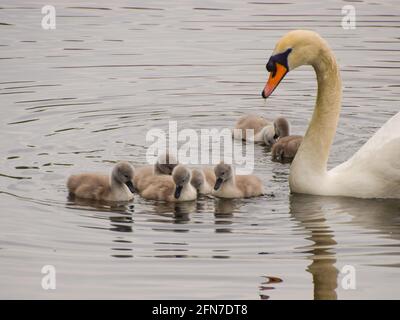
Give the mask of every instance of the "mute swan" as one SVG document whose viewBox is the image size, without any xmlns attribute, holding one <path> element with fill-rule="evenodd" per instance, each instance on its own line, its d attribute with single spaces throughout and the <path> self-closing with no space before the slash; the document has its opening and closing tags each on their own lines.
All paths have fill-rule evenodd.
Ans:
<svg viewBox="0 0 400 320">
<path fill-rule="evenodd" d="M 251 197 L 260 196 L 264 194 L 264 189 L 261 180 L 257 177 L 253 175 L 235 175 L 231 165 L 222 162 L 216 166 L 214 170 L 216 178 L 213 195 L 222 198 L 247 198 Z"/>
<path fill-rule="evenodd" d="M 291 162 L 295 156 L 302 141 L 304 137 L 297 135 L 291 135 L 279 139 L 272 147 L 271 153 L 273 161 L 284 162 Z"/>
<path fill-rule="evenodd" d="M 260 116 L 254 115 L 247 115 L 241 117 L 237 122 L 233 131 L 233 139 L 240 139 L 245 141 L 262 142 L 268 147 L 272 147 L 278 137 L 288 135 L 288 125 L 287 120 L 282 117 L 275 119 L 273 123 Z M 247 135 L 246 130 L 250 130 L 254 130 L 254 135 L 250 137 Z"/>
<path fill-rule="evenodd" d="M 149 165 L 141 167 L 136 170 L 134 180 L 135 186 L 139 192 L 143 190 L 147 187 L 151 180 L 152 176 L 157 175 L 171 175 L 173 170 L 176 166 L 178 162 L 173 154 L 167 153 L 160 155 L 157 161 L 154 165 Z"/>
<path fill-rule="evenodd" d="M 133 194 L 135 190 L 132 180 L 134 176 L 134 169 L 128 162 L 118 162 L 112 171 L 111 176 L 93 173 L 87 173 L 70 176 L 67 182 L 67 186 L 70 194 L 74 195 L 79 198 L 108 201 L 128 201 L 133 199 Z"/>
<path fill-rule="evenodd" d="M 314 69 L 317 77 L 318 87 L 317 97 L 313 115 L 300 147 L 291 165 L 289 181 L 291 191 L 297 193 L 332 196 L 347 196 L 363 198 L 400 198 L 400 112 L 395 115 L 388 121 L 348 160 L 340 165 L 328 171 L 327 162 L 331 145 L 333 141 L 341 107 L 341 80 L 339 70 L 334 55 L 326 42 L 316 32 L 301 30 L 296 30 L 288 33 L 278 42 L 266 66 L 270 75 L 262 94 L 264 98 L 269 97 L 288 71 L 303 65 L 311 65 Z"/>
<path fill-rule="evenodd" d="M 284 117 L 279 117 L 274 121 L 275 127 L 275 131 L 279 137 L 278 141 L 273 144 L 271 152 L 273 161 L 284 162 L 291 162 L 295 156 L 300 145 L 302 140 L 302 136 L 294 135 L 289 135 L 290 128 L 289 123 Z"/>
<path fill-rule="evenodd" d="M 192 172 L 191 185 L 196 189 L 198 194 L 206 195 L 208 194 L 212 194 L 213 188 L 215 184 L 216 178 L 213 170 L 209 168 L 205 168 L 201 169 L 193 169 Z"/>
<path fill-rule="evenodd" d="M 191 177 L 191 173 L 189 169 L 182 165 L 178 165 L 173 169 L 172 177 L 167 175 L 155 175 L 150 178 L 150 184 L 139 194 L 144 198 L 150 200 L 157 200 L 170 202 L 174 202 L 191 201 L 197 199 L 197 194 L 196 190 L 190 183 Z"/>
<path fill-rule="evenodd" d="M 279 117 L 274 120 L 274 129 L 276 136 L 280 138 L 288 136 L 290 132 L 290 127 L 289 123 L 287 119 L 283 117 Z"/>
<path fill-rule="evenodd" d="M 274 127 L 273 125 L 268 125 L 262 129 L 261 136 L 262 134 L 262 140 L 261 140 L 267 148 L 271 148 L 272 146 L 276 141 L 278 137 L 275 132 Z"/>
<path fill-rule="evenodd" d="M 264 131 L 263 138 L 265 145 L 269 148 L 270 148 L 276 143 L 277 139 L 288 136 L 289 134 L 289 123 L 287 119 L 283 117 L 279 117 L 274 120 L 273 127 L 269 126 L 267 130 Z"/>
<path fill-rule="evenodd" d="M 254 130 L 254 135 L 251 139 L 251 141 L 258 142 L 263 141 L 263 131 L 267 127 L 272 125 L 269 121 L 264 118 L 260 116 L 254 115 L 245 115 L 240 118 L 237 122 L 234 129 L 233 134 L 234 139 L 240 139 L 250 141 L 250 137 L 247 137 L 246 133 L 246 129 L 250 129 Z M 242 135 L 237 135 L 238 130 L 241 130 Z"/>
</svg>

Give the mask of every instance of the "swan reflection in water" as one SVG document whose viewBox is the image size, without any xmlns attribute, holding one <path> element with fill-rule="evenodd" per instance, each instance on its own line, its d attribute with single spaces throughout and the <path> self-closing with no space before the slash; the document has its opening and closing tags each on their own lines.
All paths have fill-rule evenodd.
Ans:
<svg viewBox="0 0 400 320">
<path fill-rule="evenodd" d="M 394 230 L 394 224 L 399 224 L 400 210 L 400 200 L 392 200 L 362 199 L 339 197 L 326 197 L 306 195 L 292 194 L 289 199 L 290 213 L 296 221 L 298 221 L 308 234 L 307 239 L 313 242 L 310 246 L 299 248 L 309 255 L 311 262 L 308 266 L 307 271 L 311 273 L 313 281 L 314 291 L 314 299 L 337 299 L 337 289 L 340 284 L 338 277 L 340 271 L 334 266 L 337 262 L 336 249 L 346 245 L 335 240 L 335 227 L 328 216 L 334 214 L 348 214 L 351 220 L 348 224 L 359 227 L 373 230 L 375 234 L 383 235 L 394 240 L 400 240 L 400 234 L 398 226 Z"/>
<path fill-rule="evenodd" d="M 400 246 L 400 200 L 386 200 L 362 199 L 339 197 L 329 197 L 295 194 L 290 194 L 289 199 L 289 213 L 296 223 L 296 231 L 299 226 L 304 229 L 304 238 L 313 242 L 309 245 L 295 248 L 305 254 L 310 261 L 306 270 L 312 277 L 314 299 L 337 299 L 341 277 L 339 270 L 336 266 L 340 265 L 340 259 L 336 252 L 347 245 L 344 241 L 340 241 L 336 238 L 335 234 L 343 224 L 353 227 L 356 233 L 359 228 L 370 230 L 368 237 L 374 236 L 399 241 Z M 188 225 L 186 226 L 167 230 L 177 232 L 188 232 L 193 218 L 192 214 L 214 212 L 215 233 L 231 233 L 234 214 L 239 211 L 245 203 L 241 200 L 217 199 L 204 199 L 200 201 L 176 203 L 154 202 L 152 206 L 153 216 L 146 217 L 146 221 Z M 121 234 L 125 232 L 132 232 L 134 207 L 132 204 L 123 204 L 111 206 L 103 203 L 86 200 L 74 199 L 74 202 L 69 202 L 67 206 L 74 209 L 82 209 L 81 206 L 90 206 L 94 209 L 85 209 L 84 214 L 94 218 L 103 219 L 107 218 L 110 222 L 109 231 L 118 231 L 119 235 L 115 239 L 116 248 L 111 249 L 119 252 L 112 257 L 132 257 L 132 243 Z M 264 277 L 260 287 L 273 288 L 275 282 L 285 281 L 285 279 L 276 278 L 262 275 Z M 85 226 L 89 228 L 102 228 L 98 226 Z M 267 295 L 260 295 L 262 299 L 270 297 Z M 110 211 L 118 214 L 109 216 Z M 376 265 L 385 266 L 384 262 Z M 350 219 L 340 219 L 344 216 Z M 359 236 L 363 235 L 359 231 Z"/>
</svg>

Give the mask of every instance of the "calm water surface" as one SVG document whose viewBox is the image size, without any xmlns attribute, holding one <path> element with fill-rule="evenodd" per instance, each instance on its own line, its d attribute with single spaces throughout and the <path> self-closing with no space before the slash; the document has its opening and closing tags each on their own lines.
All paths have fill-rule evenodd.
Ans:
<svg viewBox="0 0 400 320">
<path fill-rule="evenodd" d="M 311 114 L 316 92 L 315 76 L 310 67 L 304 67 L 289 74 L 265 105 L 260 93 L 266 79 L 265 64 L 277 40 L 288 30 L 302 28 L 315 30 L 328 40 L 340 64 L 344 86 L 342 114 L 329 165 L 333 166 L 347 159 L 384 123 L 399 110 L 400 29 L 400 6 L 398 1 L 275 1 L 272 5 L 261 1 L 165 1 L 51 1 L 57 11 L 57 29 L 46 31 L 40 27 L 42 1 L 21 1 L 3 0 L 0 9 L 0 160 L 0 298 L 191 298 L 295 299 L 400 298 L 400 202 L 290 195 L 288 187 L 289 165 L 271 162 L 269 152 L 261 147 L 256 148 L 256 173 L 263 179 L 268 195 L 261 198 L 239 201 L 221 201 L 205 198 L 194 204 L 171 205 L 135 199 L 134 204 L 115 206 L 95 206 L 68 200 L 65 184 L 68 175 L 84 170 L 109 171 L 115 161 L 125 159 L 139 165 L 145 162 L 146 143 L 145 134 L 151 128 L 167 129 L 169 119 L 178 120 L 178 128 L 231 128 L 237 118 L 247 112 L 259 113 L 269 118 L 284 115 L 290 119 L 293 133 L 304 134 Z M 41 286 L 41 267 L 52 264 L 57 270 L 57 290 L 44 291 Z M 354 4 L 357 15 L 357 29 L 345 31 L 341 26 L 341 9 L 344 4 Z M 356 272 L 356 290 L 344 290 L 342 267 L 352 265 Z"/>
</svg>

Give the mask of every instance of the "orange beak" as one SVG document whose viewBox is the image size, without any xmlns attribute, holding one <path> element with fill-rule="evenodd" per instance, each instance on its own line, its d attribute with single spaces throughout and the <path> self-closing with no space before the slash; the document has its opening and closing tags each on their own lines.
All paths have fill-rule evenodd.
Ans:
<svg viewBox="0 0 400 320">
<path fill-rule="evenodd" d="M 288 69 L 284 66 L 278 63 L 276 63 L 276 71 L 270 73 L 269 78 L 262 92 L 262 97 L 265 98 L 269 97 L 284 77 L 288 71 Z"/>
</svg>

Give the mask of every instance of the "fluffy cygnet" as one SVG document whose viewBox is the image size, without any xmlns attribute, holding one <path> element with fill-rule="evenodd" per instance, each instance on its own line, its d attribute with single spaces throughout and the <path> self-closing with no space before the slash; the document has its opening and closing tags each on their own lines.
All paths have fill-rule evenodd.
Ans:
<svg viewBox="0 0 400 320">
<path fill-rule="evenodd" d="M 197 191 L 197 193 L 203 195 L 212 194 L 214 185 L 215 185 L 216 179 L 214 171 L 212 168 L 202 168 L 200 169 L 193 169 L 192 172 L 191 184 Z"/>
<path fill-rule="evenodd" d="M 281 138 L 289 135 L 290 127 L 289 123 L 287 119 L 283 117 L 279 117 L 274 120 L 273 126 L 267 126 L 267 127 L 263 129 L 263 140 L 266 146 L 270 148 L 277 142 L 277 140 Z"/>
<path fill-rule="evenodd" d="M 128 201 L 133 199 L 133 194 L 135 190 L 132 180 L 134 177 L 134 168 L 128 162 L 119 162 L 114 167 L 110 176 L 93 173 L 86 173 L 70 176 L 67 182 L 67 186 L 70 194 L 80 198 L 107 201 Z"/>
<path fill-rule="evenodd" d="M 246 198 L 251 197 L 260 196 L 264 194 L 264 190 L 263 185 L 260 179 L 253 175 L 235 175 L 231 165 L 222 162 L 216 166 L 214 170 L 216 178 L 216 181 L 213 194 L 218 197 L 223 198 Z"/>
<path fill-rule="evenodd" d="M 140 192 L 146 188 L 152 180 L 152 177 L 156 175 L 171 175 L 173 170 L 177 165 L 177 160 L 174 155 L 171 154 L 167 153 L 160 155 L 157 161 L 154 165 L 143 166 L 136 170 L 134 180 L 135 186 L 139 192 Z"/>
<path fill-rule="evenodd" d="M 177 165 L 174 169 L 172 173 L 172 177 L 167 175 L 153 175 L 150 179 L 149 177 L 150 182 L 146 188 L 140 193 L 143 198 L 150 200 L 157 200 L 170 202 L 174 202 L 191 201 L 197 199 L 197 193 L 195 188 L 190 184 L 191 178 L 191 173 L 189 169 L 182 165 Z"/>
<path fill-rule="evenodd" d="M 303 137 L 298 135 L 290 135 L 292 136 L 287 136 L 279 139 L 273 146 L 271 152 L 273 161 L 284 162 L 291 162 L 294 158 L 301 144 Z"/>
<path fill-rule="evenodd" d="M 233 139 L 241 139 L 245 141 L 251 141 L 258 142 L 263 141 L 263 128 L 268 127 L 266 126 L 272 125 L 270 121 L 260 116 L 254 115 L 245 115 L 240 118 L 237 122 L 233 131 Z M 246 129 L 254 130 L 254 136 L 247 136 Z"/>
</svg>

